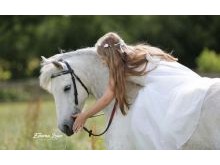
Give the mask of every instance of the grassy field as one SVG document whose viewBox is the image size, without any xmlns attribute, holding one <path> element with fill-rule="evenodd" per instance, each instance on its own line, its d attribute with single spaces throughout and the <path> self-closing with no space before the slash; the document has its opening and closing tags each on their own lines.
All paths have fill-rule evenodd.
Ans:
<svg viewBox="0 0 220 165">
<path fill-rule="evenodd" d="M 12 150 L 16 149 L 23 150 L 70 150 L 75 149 L 79 150 L 84 149 L 105 149 L 103 137 L 95 137 L 89 138 L 87 134 L 83 131 L 72 136 L 68 137 L 61 133 L 57 128 L 55 110 L 55 105 L 53 101 L 43 101 L 40 99 L 36 99 L 38 100 L 27 102 L 20 102 L 0 103 L 0 149 L 8 149 Z M 104 117 L 100 117 L 95 119 L 89 119 L 86 125 L 90 128 L 94 128 L 98 133 L 104 129 Z"/>
</svg>

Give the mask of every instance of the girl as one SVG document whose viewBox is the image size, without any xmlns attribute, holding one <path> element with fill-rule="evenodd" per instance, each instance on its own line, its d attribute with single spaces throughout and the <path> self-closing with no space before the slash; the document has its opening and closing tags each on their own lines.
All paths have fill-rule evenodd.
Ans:
<svg viewBox="0 0 220 165">
<path fill-rule="evenodd" d="M 143 145 L 147 138 L 148 140 L 147 148 L 154 148 L 169 148 L 175 145 L 182 145 L 193 131 L 198 120 L 200 111 L 205 94 L 209 87 L 215 81 L 211 81 L 211 79 L 203 78 L 188 68 L 178 63 L 176 58 L 158 48 L 147 45 L 141 44 L 133 46 L 125 44 L 121 37 L 115 33 L 110 32 L 106 34 L 98 40 L 95 46 L 96 47 L 98 56 L 102 59 L 109 69 L 109 80 L 108 85 L 103 95 L 96 103 L 93 107 L 86 111 L 74 116 L 76 119 L 73 127 L 73 131 L 76 132 L 83 127 L 87 119 L 91 116 L 97 113 L 107 106 L 113 99 L 116 99 L 122 114 L 125 116 L 128 110 L 129 104 L 126 98 L 126 81 L 131 81 L 142 86 L 132 108 L 132 128 L 139 142 Z M 190 125 L 185 124 L 190 122 Z M 181 130 L 181 136 L 179 133 Z"/>
<path fill-rule="evenodd" d="M 152 55 L 156 56 L 164 60 L 171 61 L 177 61 L 177 59 L 157 48 L 144 45 L 130 46 L 126 45 L 119 35 L 115 33 L 110 32 L 101 37 L 98 41 L 95 46 L 98 54 L 103 61 L 109 68 L 109 82 L 106 90 L 103 95 L 91 109 L 78 115 L 73 128 L 75 132 L 76 131 L 83 126 L 87 118 L 99 112 L 105 107 L 115 98 L 118 100 L 119 106 L 121 111 L 125 116 L 127 107 L 128 107 L 128 103 L 126 99 L 126 90 L 125 86 L 127 78 L 130 76 L 141 76 L 145 75 L 148 71 L 146 70 L 148 59 L 149 61 Z"/>
</svg>

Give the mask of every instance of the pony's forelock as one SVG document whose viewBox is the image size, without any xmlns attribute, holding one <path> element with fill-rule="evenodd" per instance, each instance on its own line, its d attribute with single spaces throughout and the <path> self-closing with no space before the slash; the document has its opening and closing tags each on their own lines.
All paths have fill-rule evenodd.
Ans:
<svg viewBox="0 0 220 165">
<path fill-rule="evenodd" d="M 40 86 L 44 89 L 48 91 L 50 94 L 51 92 L 51 75 L 56 72 L 57 68 L 51 63 L 49 64 L 43 64 L 40 72 L 41 72 L 39 79 L 40 79 Z"/>
</svg>

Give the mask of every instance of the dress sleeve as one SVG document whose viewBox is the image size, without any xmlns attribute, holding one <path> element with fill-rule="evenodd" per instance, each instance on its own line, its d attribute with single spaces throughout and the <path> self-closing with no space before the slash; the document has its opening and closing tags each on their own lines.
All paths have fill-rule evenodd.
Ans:
<svg viewBox="0 0 220 165">
<path fill-rule="evenodd" d="M 150 54 L 146 54 L 146 59 L 148 62 L 147 67 L 147 71 L 150 71 L 156 69 L 156 68 L 159 64 L 161 60 L 159 56 L 151 56 Z"/>
<path fill-rule="evenodd" d="M 127 78 L 127 82 L 128 81 L 141 86 L 145 86 L 145 75 L 143 76 L 130 76 Z"/>
</svg>

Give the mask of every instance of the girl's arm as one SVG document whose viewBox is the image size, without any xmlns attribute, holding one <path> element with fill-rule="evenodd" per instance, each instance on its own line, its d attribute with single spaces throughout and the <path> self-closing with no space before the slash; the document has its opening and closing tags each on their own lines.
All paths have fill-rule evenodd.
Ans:
<svg viewBox="0 0 220 165">
<path fill-rule="evenodd" d="M 90 109 L 84 112 L 75 115 L 72 117 L 76 118 L 76 119 L 73 126 L 73 131 L 76 132 L 81 128 L 83 127 L 87 119 L 95 114 L 99 112 L 109 104 L 114 98 L 114 83 L 112 78 L 110 76 L 109 81 L 107 87 L 102 97 L 99 99 L 97 101 L 94 106 Z"/>
</svg>

